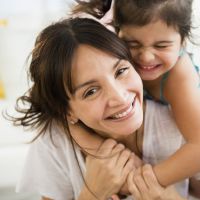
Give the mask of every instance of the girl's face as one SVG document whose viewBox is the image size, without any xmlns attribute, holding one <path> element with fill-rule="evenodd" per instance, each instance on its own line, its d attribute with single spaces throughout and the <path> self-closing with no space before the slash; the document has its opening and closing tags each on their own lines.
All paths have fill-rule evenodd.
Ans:
<svg viewBox="0 0 200 200">
<path fill-rule="evenodd" d="M 143 119 L 142 100 L 142 83 L 140 77 L 128 61 L 118 59 L 93 47 L 86 45 L 80 45 L 74 56 L 72 64 L 72 79 L 75 90 L 75 94 L 71 97 L 70 104 L 71 111 L 70 112 L 70 116 L 82 121 L 85 125 L 97 131 L 101 136 L 108 136 L 117 139 L 124 138 L 140 127 Z"/>
<path fill-rule="evenodd" d="M 166 72 L 170 70 L 176 63 L 179 57 L 179 53 L 181 49 L 181 37 L 175 28 L 171 26 L 167 26 L 167 24 L 160 20 L 153 23 L 143 26 L 123 26 L 120 31 L 119 36 L 125 40 L 130 47 L 133 58 L 135 64 L 135 68 L 140 75 L 143 80 L 154 80 L 158 78 Z"/>
</svg>

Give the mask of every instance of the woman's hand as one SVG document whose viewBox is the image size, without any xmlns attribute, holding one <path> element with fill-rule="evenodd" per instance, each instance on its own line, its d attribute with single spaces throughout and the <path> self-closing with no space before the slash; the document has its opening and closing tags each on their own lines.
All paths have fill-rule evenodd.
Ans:
<svg viewBox="0 0 200 200">
<path fill-rule="evenodd" d="M 175 190 L 172 186 L 165 188 L 161 186 L 158 182 L 151 166 L 152 165 L 144 165 L 143 167 L 139 168 L 135 171 L 132 171 L 128 176 L 128 181 L 127 179 L 128 184 L 128 188 L 134 199 L 135 200 L 184 200 Z"/>
<path fill-rule="evenodd" d="M 129 173 L 133 168 L 133 164 L 132 153 L 121 144 L 117 144 L 115 140 L 108 139 L 101 145 L 95 156 L 87 156 L 86 161 L 86 171 L 85 180 L 87 185 L 90 190 L 98 199 L 103 200 L 107 199 L 113 195 L 118 193 L 120 189 L 125 182 Z"/>
</svg>

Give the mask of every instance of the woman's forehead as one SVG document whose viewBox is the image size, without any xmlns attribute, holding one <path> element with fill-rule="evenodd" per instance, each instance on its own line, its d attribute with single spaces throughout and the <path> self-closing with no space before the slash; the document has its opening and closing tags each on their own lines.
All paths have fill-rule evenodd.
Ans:
<svg viewBox="0 0 200 200">
<path fill-rule="evenodd" d="M 72 79 L 74 84 L 78 84 L 87 80 L 98 76 L 99 75 L 103 76 L 106 72 L 111 70 L 113 65 L 115 64 L 117 60 L 119 60 L 120 59 L 114 57 L 108 53 L 88 45 L 80 45 L 74 55 L 74 57 L 72 63 Z"/>
</svg>

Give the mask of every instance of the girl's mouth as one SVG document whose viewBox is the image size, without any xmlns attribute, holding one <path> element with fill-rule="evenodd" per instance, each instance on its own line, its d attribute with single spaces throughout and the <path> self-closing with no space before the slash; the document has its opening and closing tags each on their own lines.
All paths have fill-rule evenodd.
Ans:
<svg viewBox="0 0 200 200">
<path fill-rule="evenodd" d="M 144 65 L 136 64 L 136 66 L 135 64 L 136 68 L 142 71 L 151 71 L 155 69 L 156 69 L 162 65 L 160 64 L 156 64 Z"/>
</svg>

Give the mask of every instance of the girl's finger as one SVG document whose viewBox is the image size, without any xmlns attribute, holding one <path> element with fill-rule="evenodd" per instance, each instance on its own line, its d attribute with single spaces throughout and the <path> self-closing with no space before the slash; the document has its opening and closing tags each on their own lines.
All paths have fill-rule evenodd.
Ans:
<svg viewBox="0 0 200 200">
<path fill-rule="evenodd" d="M 143 176 L 146 183 L 149 188 L 155 187 L 159 187 L 159 186 L 161 187 L 157 180 L 157 179 L 154 173 L 151 165 L 147 164 L 143 166 L 142 171 Z"/>
<path fill-rule="evenodd" d="M 137 172 L 138 173 L 134 174 L 133 180 L 136 186 L 141 194 L 141 196 L 143 196 L 147 193 L 148 193 L 149 188 L 146 183 L 140 171 L 139 173 Z"/>
<path fill-rule="evenodd" d="M 129 159 L 122 170 L 122 177 L 125 177 L 127 179 L 128 174 L 132 172 L 133 174 L 135 170 L 136 170 L 134 166 L 134 162 L 133 159 Z"/>
<path fill-rule="evenodd" d="M 108 139 L 106 140 L 102 143 L 97 151 L 96 156 L 103 157 L 110 156 L 113 149 L 117 144 L 118 143 L 114 140 L 112 139 Z"/>
<path fill-rule="evenodd" d="M 130 158 L 131 160 L 131 151 L 127 149 L 124 149 L 120 154 L 116 163 L 116 165 L 122 169 L 123 169 L 126 164 L 127 163 Z"/>
<path fill-rule="evenodd" d="M 141 199 L 141 195 L 133 180 L 134 173 L 132 170 L 129 174 L 127 179 L 128 189 L 131 194 L 133 198 L 134 199 L 138 200 Z"/>
<path fill-rule="evenodd" d="M 112 200 L 120 200 L 120 198 L 118 197 L 119 196 L 115 194 L 111 196 Z"/>
</svg>

